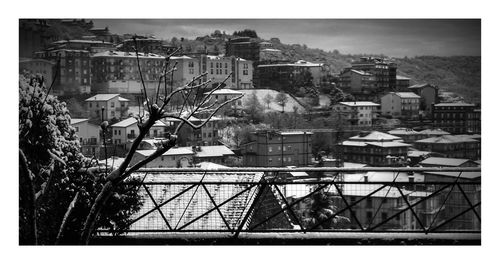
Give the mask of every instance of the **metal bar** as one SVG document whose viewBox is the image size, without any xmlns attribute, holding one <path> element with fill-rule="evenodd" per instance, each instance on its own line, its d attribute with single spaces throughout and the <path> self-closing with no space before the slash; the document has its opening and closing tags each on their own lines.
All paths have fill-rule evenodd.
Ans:
<svg viewBox="0 0 500 264">
<path fill-rule="evenodd" d="M 185 213 L 190 205 L 192 201 L 192 200 L 196 194 L 200 185 L 200 184 L 203 180 L 206 175 L 206 172 L 205 172 L 202 177 L 200 181 L 196 184 L 196 188 L 191 197 L 186 207 L 185 207 L 183 212 L 179 218 L 179 219 L 176 224 L 175 228 L 175 230 L 181 221 Z"/>
<path fill-rule="evenodd" d="M 309 231 L 308 233 L 355 233 L 361 234 L 370 233 L 403 233 L 408 234 L 417 233 L 421 233 L 425 235 L 421 230 L 416 230 L 396 229 L 375 231 L 365 231 L 363 232 L 357 229 L 316 229 L 318 230 Z M 153 229 L 136 229 L 134 230 L 128 230 L 127 233 L 162 233 L 166 234 L 177 233 L 234 233 L 230 230 L 222 229 L 217 230 L 211 229 L 212 230 L 198 229 L 167 230 Z M 247 230 L 241 230 L 241 233 L 249 234 L 256 233 L 270 233 L 274 232 L 283 233 L 301 233 L 301 235 L 304 235 L 302 230 L 296 229 L 265 229 L 261 230 L 255 230 L 251 231 Z M 431 235 L 433 233 L 453 233 L 476 234 L 482 232 L 479 230 L 460 230 L 454 229 L 452 230 L 435 230 L 430 232 L 426 235 Z M 109 233 L 109 230 L 99 230 L 96 232 L 105 233 Z"/>
<path fill-rule="evenodd" d="M 443 226 L 457 218 L 471 210 L 476 207 L 480 205 L 481 203 L 480 201 L 473 206 L 465 210 L 451 218 L 448 219 L 439 225 L 437 227 L 433 228 L 433 232 L 434 231 L 439 228 Z"/>
<path fill-rule="evenodd" d="M 411 206 L 412 208 L 413 207 L 427 200 L 441 192 L 443 190 L 447 188 L 452 184 L 450 183 L 446 186 L 445 186 L 438 190 L 432 193 L 428 196 L 421 199 L 414 203 L 409 207 L 406 208 L 398 212 L 385 220 L 381 222 L 375 226 L 368 229 L 366 230 L 371 231 L 372 231 L 376 229 L 378 227 L 388 222 L 397 216 L 409 210 Z"/>
<path fill-rule="evenodd" d="M 306 232 L 306 231 L 302 225 L 301 221 L 299 219 L 293 211 L 291 206 L 288 203 L 286 199 L 282 193 L 279 189 L 275 183 L 274 186 L 276 190 L 277 190 L 281 198 L 285 204 L 289 211 L 297 222 L 300 227 L 300 229 L 304 231 L 305 234 Z M 284 213 L 284 210 L 283 211 Z"/>
<path fill-rule="evenodd" d="M 339 215 L 346 210 L 348 210 L 348 208 L 353 206 L 364 200 L 368 197 L 379 191 L 385 187 L 385 185 L 380 187 L 374 191 L 370 193 L 364 197 L 353 203 L 347 207 L 344 208 L 334 214 L 321 222 L 312 227 L 311 229 L 314 229 L 323 223 L 324 223 L 327 221 L 328 221 L 334 217 L 338 216 Z"/>
<path fill-rule="evenodd" d="M 365 230 L 362 225 L 358 218 L 356 217 L 355 213 L 352 209 L 352 206 L 350 205 L 349 204 L 343 195 L 340 189 L 337 185 L 338 184 L 334 184 L 335 187 L 337 191 L 341 197 L 346 206 L 345 208 L 347 208 L 360 228 L 361 231 L 363 231 Z"/>
<path fill-rule="evenodd" d="M 126 227 L 122 228 L 124 229 L 130 226 L 134 223 L 138 221 L 144 217 L 148 215 L 157 209 L 163 206 L 174 199 L 175 199 L 181 195 L 188 191 L 194 187 L 194 185 L 191 185 L 191 186 L 187 188 L 181 192 L 162 203 L 157 207 L 153 208 L 147 212 L 137 218 L 129 223 Z M 122 231 L 125 232 L 125 230 Z"/>
<path fill-rule="evenodd" d="M 451 186 L 450 190 L 447 194 L 445 198 L 438 211 L 431 222 L 428 229 L 431 229 L 432 226 L 436 220 L 442 209 L 446 203 L 453 190 L 454 187 L 457 183 L 462 173 L 463 172 L 460 172 L 457 178 L 454 182 L 455 183 Z"/>
<path fill-rule="evenodd" d="M 448 181 L 442 181 L 410 182 L 403 182 L 381 181 L 358 182 L 346 181 L 339 181 L 333 180 L 324 181 L 326 180 L 318 181 L 319 180 L 305 182 L 280 180 L 281 181 L 274 181 L 274 183 L 282 185 L 283 184 L 299 185 L 308 184 L 331 184 L 334 182 L 338 184 L 363 185 L 383 184 L 386 185 L 438 185 L 451 184 L 454 182 Z M 178 181 L 174 182 L 160 181 L 155 182 L 148 182 L 143 184 L 150 185 L 195 185 L 201 183 L 198 181 Z M 228 181 L 204 181 L 203 183 L 207 185 L 216 184 L 234 185 L 249 184 L 254 184 L 258 182 Z M 475 181 L 473 182 L 460 182 L 461 185 L 480 185 L 482 181 Z M 122 183 L 125 185 L 142 185 L 142 183 L 137 183 L 132 182 L 128 183 Z M 334 177 L 329 177 L 330 179 Z"/>
<path fill-rule="evenodd" d="M 259 201 L 260 198 L 263 193 L 263 187 L 265 185 L 259 184 L 257 188 L 256 188 L 258 192 L 252 203 L 249 208 L 247 213 L 244 217 L 236 231 L 234 235 L 234 238 L 238 238 L 239 235 L 241 231 L 242 231 L 245 224 L 248 219 L 253 212 L 252 212 L 256 205 Z"/>
<path fill-rule="evenodd" d="M 166 172 L 170 173 L 183 172 L 256 172 L 321 172 L 325 171 L 334 172 L 359 172 L 380 171 L 403 172 L 481 172 L 481 167 L 362 167 L 358 168 L 350 167 L 298 167 L 294 168 L 282 167 L 230 167 L 228 168 L 212 168 L 208 169 L 194 168 L 143 168 L 138 170 L 137 172 Z"/>
<path fill-rule="evenodd" d="M 374 220 L 381 208 L 383 203 L 387 198 L 387 196 L 392 188 L 392 185 L 387 186 L 389 187 L 383 199 L 379 205 L 375 213 L 370 221 L 370 223 L 368 225 L 368 230 L 372 224 Z M 398 177 L 400 172 L 398 172 L 393 180 L 394 183 Z"/>
<path fill-rule="evenodd" d="M 208 190 L 204 184 L 201 184 L 202 188 L 203 187 L 209 198 L 215 207 L 222 219 L 228 229 L 228 230 L 232 230 L 229 224 L 220 210 L 219 206 L 218 206 L 213 198 L 210 194 Z"/>
<path fill-rule="evenodd" d="M 165 222 L 167 226 L 170 230 L 172 229 L 163 213 L 160 208 L 159 208 L 157 203 L 147 187 L 147 186 L 143 185 L 145 186 L 143 186 L 147 193 L 150 198 L 159 212 L 161 216 Z"/>
<path fill-rule="evenodd" d="M 423 224 L 418 216 L 410 205 L 409 201 L 408 200 L 404 194 L 399 187 L 400 186 L 396 186 L 396 187 L 401 195 L 403 199 L 410 209 L 411 212 L 416 219 L 419 224 L 421 227 L 425 232 L 426 233 L 428 233 L 428 231 Z"/>
<path fill-rule="evenodd" d="M 465 192 L 461 186 L 459 185 L 461 184 L 457 184 L 457 186 L 463 195 L 467 202 L 470 207 L 472 208 L 473 206 L 470 200 L 467 196 Z M 474 213 L 479 221 L 480 222 L 481 222 L 481 218 L 478 212 L 473 208 L 474 209 L 472 209 Z"/>
<path fill-rule="evenodd" d="M 211 209 L 199 216 L 187 223 L 180 227 L 178 230 L 180 230 L 186 227 L 199 219 L 203 217 L 211 212 L 217 208 L 213 208 Z M 253 186 L 249 186 L 251 187 L 248 187 L 244 190 L 238 193 L 227 200 L 220 204 L 218 205 L 221 206 L 232 200 L 243 193 L 253 188 Z"/>
</svg>

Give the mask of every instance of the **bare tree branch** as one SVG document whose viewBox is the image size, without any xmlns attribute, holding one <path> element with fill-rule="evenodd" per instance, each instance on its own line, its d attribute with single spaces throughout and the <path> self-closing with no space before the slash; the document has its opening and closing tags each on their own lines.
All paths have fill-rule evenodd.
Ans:
<svg viewBox="0 0 500 264">
<path fill-rule="evenodd" d="M 77 192 L 72 201 L 69 205 L 64 216 L 57 235 L 55 242 L 56 245 L 59 245 L 65 228 L 66 228 L 67 222 L 69 218 L 69 217 L 74 210 L 76 202 L 77 202 L 79 195 L 80 192 Z"/>
</svg>

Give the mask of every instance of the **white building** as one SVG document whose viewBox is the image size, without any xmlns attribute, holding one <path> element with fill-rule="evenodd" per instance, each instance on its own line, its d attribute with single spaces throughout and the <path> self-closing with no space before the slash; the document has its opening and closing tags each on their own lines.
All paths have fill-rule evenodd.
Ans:
<svg viewBox="0 0 500 264">
<path fill-rule="evenodd" d="M 333 106 L 334 113 L 338 113 L 342 114 L 342 117 L 352 121 L 352 122 L 356 122 L 357 125 L 367 126 L 371 126 L 373 123 L 373 119 L 377 118 L 378 114 L 378 109 L 380 105 L 372 102 L 366 101 L 356 101 L 354 102 L 340 102 Z"/>
</svg>

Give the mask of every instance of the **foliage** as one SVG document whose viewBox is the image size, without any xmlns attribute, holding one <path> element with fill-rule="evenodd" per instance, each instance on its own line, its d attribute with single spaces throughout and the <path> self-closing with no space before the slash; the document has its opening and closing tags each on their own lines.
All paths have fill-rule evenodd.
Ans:
<svg viewBox="0 0 500 264">
<path fill-rule="evenodd" d="M 81 171 L 96 162 L 82 156 L 80 149 L 80 144 L 74 129 L 70 124 L 71 117 L 66 105 L 67 104 L 48 94 L 40 78 L 20 76 L 19 85 L 19 147 L 26 157 L 28 169 L 33 175 L 32 180 L 37 197 L 35 205 L 39 244 L 52 244 L 56 242 L 56 237 L 68 206 L 78 192 L 79 198 L 75 205 L 75 209 L 70 216 L 62 237 L 62 243 L 75 244 L 84 221 L 92 202 L 102 186 L 99 177 L 95 178 Z M 110 202 L 113 208 L 108 208 L 107 214 L 102 216 L 99 223 L 100 226 L 123 226 L 129 216 L 136 211 L 139 204 L 139 197 L 134 193 L 117 190 Z M 24 186 L 20 186 L 20 200 L 30 194 L 25 192 Z M 30 206 L 20 202 L 20 215 Z M 20 217 L 20 229 L 25 228 L 26 222 Z M 21 233 L 20 243 L 30 243 L 30 241 L 24 240 Z"/>
<path fill-rule="evenodd" d="M 241 31 L 236 31 L 232 34 L 235 36 L 243 37 L 258 38 L 257 34 L 255 30 L 247 29 L 245 29 Z"/>
<path fill-rule="evenodd" d="M 275 97 L 275 102 L 282 107 L 282 112 L 284 112 L 284 108 L 286 105 L 288 101 L 288 98 L 286 94 L 282 92 L 279 92 Z"/>
<path fill-rule="evenodd" d="M 332 106 L 340 102 L 347 101 L 355 101 L 355 97 L 350 94 L 344 92 L 339 88 L 335 88 L 333 89 L 332 89 L 329 95 L 330 99 L 330 105 Z"/>
<path fill-rule="evenodd" d="M 333 197 L 328 194 L 323 188 L 312 195 L 312 203 L 310 207 L 306 213 L 307 216 L 304 220 L 307 228 L 312 229 L 334 229 L 343 228 L 351 221 L 346 217 L 339 215 L 332 217 L 338 210 L 334 203 Z"/>
<path fill-rule="evenodd" d="M 248 117 L 251 123 L 257 124 L 258 123 L 262 121 L 262 114 L 264 110 L 264 108 L 260 102 L 258 98 L 257 93 L 254 91 L 250 96 L 246 102 L 245 100 L 245 105 L 243 111 Z"/>
</svg>

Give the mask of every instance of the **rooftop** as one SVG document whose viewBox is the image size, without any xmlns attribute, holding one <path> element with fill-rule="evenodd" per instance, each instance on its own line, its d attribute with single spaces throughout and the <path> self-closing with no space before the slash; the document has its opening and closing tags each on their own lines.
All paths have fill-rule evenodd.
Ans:
<svg viewBox="0 0 500 264">
<path fill-rule="evenodd" d="M 399 80 L 411 80 L 411 78 L 399 75 L 396 75 L 396 79 Z"/>
<path fill-rule="evenodd" d="M 432 157 L 430 157 L 420 162 L 420 164 L 424 165 L 428 165 L 447 166 L 459 166 L 465 163 L 471 161 L 468 159 L 448 158 Z"/>
<path fill-rule="evenodd" d="M 71 120 L 70 124 L 72 125 L 80 123 L 86 121 L 90 120 L 89 119 L 85 119 L 71 118 Z"/>
<path fill-rule="evenodd" d="M 133 117 L 129 117 L 129 118 L 123 120 L 119 122 L 112 125 L 111 127 L 122 127 L 120 128 L 128 127 L 137 123 L 137 119 Z M 156 121 L 153 127 L 166 127 L 166 125 L 161 121 Z"/>
<path fill-rule="evenodd" d="M 412 129 L 403 128 L 399 128 L 397 129 L 396 129 L 388 131 L 389 134 L 394 135 L 408 135 L 421 134 L 421 132 L 416 131 Z"/>
<path fill-rule="evenodd" d="M 462 106 L 471 107 L 475 106 L 474 104 L 464 103 L 438 103 L 440 104 L 436 104 L 434 105 L 438 107 L 455 106 Z"/>
<path fill-rule="evenodd" d="M 403 98 L 420 98 L 420 96 L 414 93 L 410 92 L 396 92 L 395 94 L 400 97 Z"/>
<path fill-rule="evenodd" d="M 370 171 L 372 172 L 349 174 L 348 173 L 344 174 L 344 181 L 360 182 L 364 182 L 366 178 L 370 182 L 389 182 L 393 181 L 398 182 L 409 182 L 409 178 L 413 177 L 414 182 L 424 182 L 424 176 L 422 173 L 394 172 L 374 171 Z"/>
<path fill-rule="evenodd" d="M 85 100 L 86 101 L 107 101 L 112 99 L 120 95 L 118 94 L 97 94 Z"/>
<path fill-rule="evenodd" d="M 259 68 L 268 67 L 309 67 L 320 67 L 324 64 L 320 63 L 313 63 L 302 60 L 300 60 L 294 63 L 288 63 L 274 64 L 270 64 L 256 66 Z"/>
<path fill-rule="evenodd" d="M 230 89 L 223 88 L 223 89 L 216 90 L 216 91 L 211 94 L 215 95 L 239 95 L 243 94 L 242 92 Z M 209 92 L 205 93 L 203 94 L 209 94 L 207 93 Z"/>
<path fill-rule="evenodd" d="M 425 172 L 425 174 L 435 175 L 440 176 L 457 178 L 458 177 L 471 180 L 479 179 L 481 176 L 481 172 L 451 172 L 441 171 L 437 171 L 435 172 Z"/>
<path fill-rule="evenodd" d="M 450 135 L 450 133 L 442 130 L 443 129 L 428 129 L 420 131 L 421 134 L 432 135 Z"/>
<path fill-rule="evenodd" d="M 97 53 L 91 56 L 94 57 L 115 57 L 132 58 L 136 58 L 136 53 L 134 52 L 114 51 L 106 51 L 104 52 Z M 146 53 L 138 52 L 139 58 L 162 59 L 166 58 L 163 56 L 151 53 Z"/>
<path fill-rule="evenodd" d="M 396 136 L 381 132 L 376 131 L 372 131 L 366 134 L 360 134 L 356 136 L 350 137 L 349 140 L 356 141 L 393 141 L 402 140 L 401 138 Z"/>
<path fill-rule="evenodd" d="M 471 138 L 458 136 L 450 135 L 445 135 L 441 136 L 422 139 L 415 142 L 419 143 L 426 143 L 445 144 L 454 143 L 473 142 L 479 142 L 476 140 Z"/>
<path fill-rule="evenodd" d="M 339 102 L 339 104 L 341 104 L 352 107 L 372 106 L 380 106 L 380 104 L 375 103 L 368 101 L 357 101 L 353 102 Z"/>
<path fill-rule="evenodd" d="M 431 87 L 435 87 L 436 86 L 427 83 L 423 83 L 421 84 L 416 84 L 409 87 L 407 88 L 412 89 L 417 89 L 429 86 Z"/>
<path fill-rule="evenodd" d="M 227 229 L 226 225 L 219 212 L 224 216 L 230 228 L 235 229 L 242 224 L 243 219 L 241 216 L 246 215 L 256 196 L 256 192 L 249 191 L 237 196 L 231 200 L 229 199 L 245 189 L 244 183 L 255 183 L 261 180 L 263 173 L 237 173 L 209 172 L 205 173 L 182 173 L 178 174 L 172 173 L 135 173 L 131 176 L 143 179 L 145 184 L 159 182 L 174 182 L 177 184 L 167 185 L 148 185 L 149 193 L 155 194 L 155 200 L 162 201 L 173 199 L 161 207 L 163 215 L 156 210 L 131 225 L 130 229 L 142 229 L 146 227 L 150 230 L 168 230 L 163 216 L 172 227 L 181 227 L 202 214 L 212 209 L 214 205 L 211 203 L 207 191 L 217 204 L 230 200 L 222 206 L 217 211 L 207 214 L 200 219 L 185 227 L 184 230 L 221 229 Z M 183 193 L 181 192 L 191 185 L 187 182 L 241 182 L 242 184 L 231 185 L 227 184 L 216 185 L 212 184 L 208 184 L 203 188 L 193 188 Z M 155 207 L 155 203 L 150 199 L 145 199 L 141 209 L 130 219 L 134 219 L 147 213 L 150 209 Z M 146 197 L 147 193 L 143 186 L 138 191 Z"/>
<path fill-rule="evenodd" d="M 368 76 L 372 76 L 372 74 L 361 70 L 358 70 L 350 69 L 350 71 L 358 74 Z"/>
</svg>

